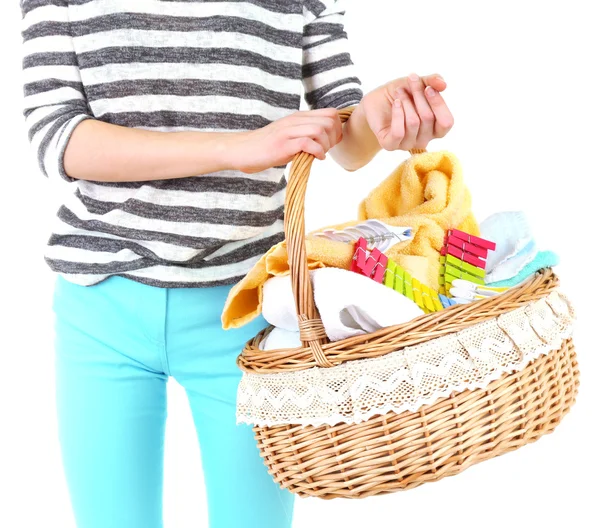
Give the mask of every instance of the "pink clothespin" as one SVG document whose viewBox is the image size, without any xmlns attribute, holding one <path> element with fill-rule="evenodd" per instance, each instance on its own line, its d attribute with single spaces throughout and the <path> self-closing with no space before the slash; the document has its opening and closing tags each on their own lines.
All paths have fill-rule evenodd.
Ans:
<svg viewBox="0 0 600 528">
<path fill-rule="evenodd" d="M 381 284 L 383 283 L 385 275 L 385 271 L 387 267 L 388 257 L 376 248 L 372 250 L 371 256 L 376 259 L 377 259 L 372 278 L 377 282 Z"/>
<path fill-rule="evenodd" d="M 448 230 L 448 237 L 453 236 L 484 249 L 494 251 L 496 248 L 496 243 L 484 239 L 461 231 L 456 229 Z"/>
<path fill-rule="evenodd" d="M 388 257 L 382 253 L 379 249 L 375 248 L 369 253 L 366 239 L 361 237 L 355 242 L 355 251 L 351 268 L 350 270 L 363 275 L 383 284 L 388 261 Z"/>
<path fill-rule="evenodd" d="M 376 265 L 377 265 L 380 253 L 378 249 L 374 249 L 368 256 L 364 265 L 361 270 L 362 274 L 372 279 L 374 274 Z"/>
<path fill-rule="evenodd" d="M 452 235 L 448 235 L 446 243 L 458 248 L 465 252 L 476 256 L 481 258 L 486 259 L 488 255 L 488 250 L 482 247 L 478 246 Z"/>
<path fill-rule="evenodd" d="M 366 239 L 361 237 L 356 241 L 355 246 L 355 250 L 351 267 L 351 271 L 356 272 L 362 274 L 366 262 L 367 254 L 367 243 Z"/>
<path fill-rule="evenodd" d="M 486 264 L 485 260 L 481 259 L 477 256 L 466 253 L 462 250 L 452 245 L 449 245 L 442 248 L 441 253 L 443 255 L 449 254 L 461 260 L 479 268 L 484 269 Z"/>
</svg>

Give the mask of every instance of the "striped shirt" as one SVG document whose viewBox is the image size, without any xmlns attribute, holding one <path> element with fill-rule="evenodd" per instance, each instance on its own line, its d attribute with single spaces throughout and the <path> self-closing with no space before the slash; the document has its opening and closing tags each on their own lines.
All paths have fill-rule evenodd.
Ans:
<svg viewBox="0 0 600 528">
<path fill-rule="evenodd" d="M 310 108 L 344 107 L 358 103 L 363 95 L 348 51 L 341 2 L 334 0 L 22 0 L 26 124 L 42 173 L 52 179 L 70 181 L 73 189 L 59 210 L 45 257 L 51 268 L 77 284 L 92 285 L 114 274 L 161 287 L 193 287 L 232 284 L 241 278 L 271 246 L 283 240 L 284 166 L 250 175 L 234 171 L 224 171 L 196 177 L 144 182 L 95 182 L 71 179 L 65 172 L 62 158 L 73 129 L 86 118 L 124 126 L 161 131 L 236 132 L 261 128 L 300 109 L 302 94 Z"/>
</svg>

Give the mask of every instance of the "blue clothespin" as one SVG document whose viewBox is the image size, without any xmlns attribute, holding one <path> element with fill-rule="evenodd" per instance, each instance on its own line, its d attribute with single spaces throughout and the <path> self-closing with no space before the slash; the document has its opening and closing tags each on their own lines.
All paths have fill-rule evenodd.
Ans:
<svg viewBox="0 0 600 528">
<path fill-rule="evenodd" d="M 439 297 L 442 304 L 444 308 L 447 308 L 451 306 L 450 299 L 444 295 L 443 294 L 439 294 Z"/>
</svg>

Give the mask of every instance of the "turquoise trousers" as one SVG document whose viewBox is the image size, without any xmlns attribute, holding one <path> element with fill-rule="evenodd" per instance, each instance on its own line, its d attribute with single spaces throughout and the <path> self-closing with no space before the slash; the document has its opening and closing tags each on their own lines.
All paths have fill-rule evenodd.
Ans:
<svg viewBox="0 0 600 528">
<path fill-rule="evenodd" d="M 235 361 L 245 342 L 266 325 L 262 319 L 237 330 L 223 331 L 219 316 L 230 288 L 167 289 L 144 285 L 120 277 L 113 277 L 95 286 L 83 287 L 59 278 L 55 289 L 57 402 L 60 439 L 65 472 L 78 528 L 158 528 L 163 526 L 162 515 L 163 452 L 166 415 L 166 383 L 171 376 L 186 389 L 197 432 L 206 488 L 210 528 L 289 528 L 292 523 L 293 495 L 273 483 L 259 455 L 250 426 L 236 425 L 235 404 L 237 385 L 241 375 Z"/>
</svg>

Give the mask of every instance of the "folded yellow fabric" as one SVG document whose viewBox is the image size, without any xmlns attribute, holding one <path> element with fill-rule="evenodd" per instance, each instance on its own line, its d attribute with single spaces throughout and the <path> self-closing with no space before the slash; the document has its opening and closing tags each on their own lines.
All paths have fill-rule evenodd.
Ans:
<svg viewBox="0 0 600 528">
<path fill-rule="evenodd" d="M 385 254 L 423 283 L 438 291 L 439 254 L 446 231 L 453 227 L 474 235 L 479 235 L 479 229 L 471 211 L 471 196 L 463 181 L 461 168 L 456 156 L 447 152 L 427 152 L 413 156 L 403 163 L 360 204 L 358 220 L 332 227 L 339 229 L 350 226 L 371 218 L 379 219 L 390 225 L 412 227 L 414 236 L 411 240 L 394 245 Z M 222 316 L 223 328 L 241 327 L 262 313 L 262 287 L 270 277 L 289 274 L 286 243 L 282 242 L 269 250 L 245 277 L 232 289 L 226 302 Z M 306 241 L 309 270 L 324 267 L 350 268 L 353 252 L 353 245 L 308 236 Z"/>
</svg>

